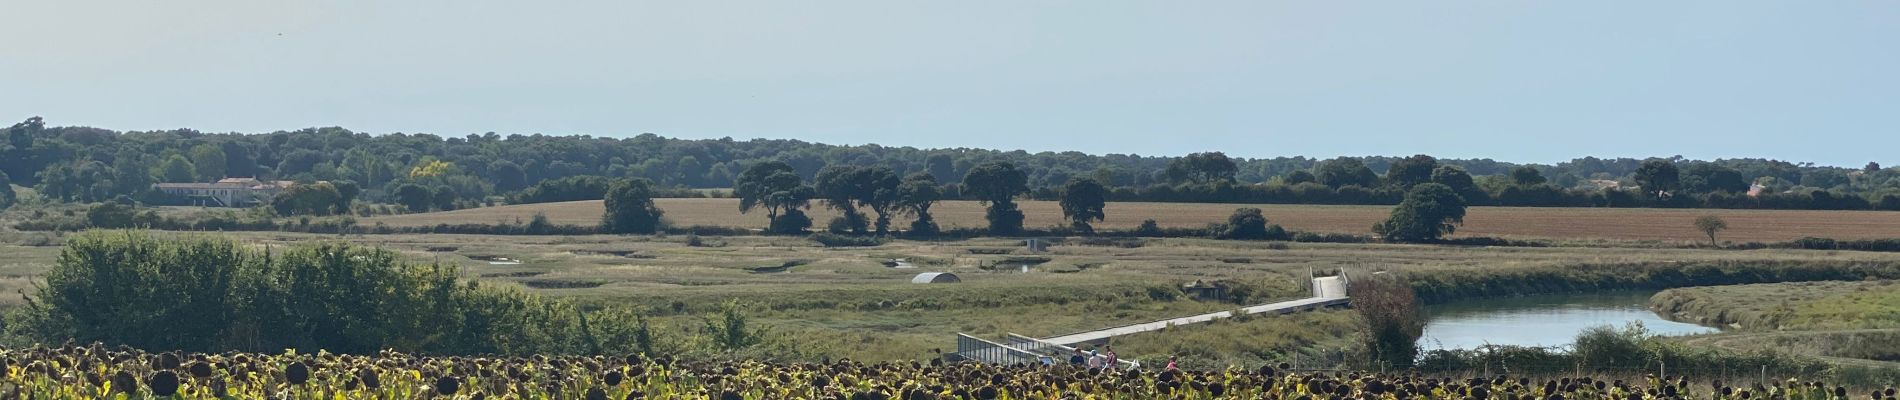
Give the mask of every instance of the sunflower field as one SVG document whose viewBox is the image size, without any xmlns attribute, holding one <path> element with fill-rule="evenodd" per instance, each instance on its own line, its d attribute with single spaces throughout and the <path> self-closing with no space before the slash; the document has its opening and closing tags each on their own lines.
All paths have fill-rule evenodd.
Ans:
<svg viewBox="0 0 1900 400">
<path fill-rule="evenodd" d="M 1648 376 L 1625 381 L 1584 377 L 1541 379 L 1505 376 L 1448 378 L 1340 372 L 1290 372 L 1285 366 L 1219 370 L 1107 370 L 1060 366 L 998 366 L 972 363 L 914 362 L 868 364 L 846 360 L 817 363 L 769 363 L 753 361 L 684 361 L 663 357 L 626 356 L 432 357 L 385 351 L 370 355 L 284 352 L 280 354 L 153 352 L 124 347 L 64 345 L 0 350 L 0 399 L 555 399 L 1055 399 L 1567 399 L 1787 399 L 1791 400 L 1894 399 L 1892 387 L 1851 393 L 1843 387 L 1798 380 L 1740 385 L 1692 384 L 1688 379 Z"/>
</svg>

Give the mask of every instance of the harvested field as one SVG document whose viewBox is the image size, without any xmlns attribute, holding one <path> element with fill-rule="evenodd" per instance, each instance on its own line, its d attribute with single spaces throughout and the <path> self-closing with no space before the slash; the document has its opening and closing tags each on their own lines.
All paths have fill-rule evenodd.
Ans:
<svg viewBox="0 0 1900 400">
<path fill-rule="evenodd" d="M 1721 240 L 1769 242 L 1784 241 L 1810 236 L 1846 239 L 1900 238 L 1900 212 L 1852 211 L 1574 208 L 1473 207 L 1457 236 L 1491 236 L 1521 238 L 1688 241 L 1707 240 L 1691 226 L 1694 218 L 1708 213 L 1723 217 L 1732 228 L 1720 235 Z M 1108 204 L 1106 221 L 1097 224 L 1098 228 L 1117 230 L 1132 229 L 1146 219 L 1155 219 L 1162 227 L 1201 227 L 1223 221 L 1237 207 L 1261 207 L 1271 222 L 1299 231 L 1364 234 L 1391 211 L 1389 206 L 1270 205 L 1118 202 Z M 601 213 L 600 201 L 570 202 L 504 206 L 443 212 L 367 218 L 363 223 L 402 226 L 525 221 L 542 212 L 558 224 L 596 225 Z M 753 228 L 766 225 L 763 211 L 739 214 L 736 199 L 655 199 L 674 224 Z M 939 223 L 947 228 L 984 226 L 982 206 L 973 201 L 946 201 L 933 209 Z M 1023 201 L 1028 227 L 1062 226 L 1058 203 L 1047 201 Z M 835 211 L 815 208 L 811 213 L 817 227 L 837 215 Z"/>
</svg>

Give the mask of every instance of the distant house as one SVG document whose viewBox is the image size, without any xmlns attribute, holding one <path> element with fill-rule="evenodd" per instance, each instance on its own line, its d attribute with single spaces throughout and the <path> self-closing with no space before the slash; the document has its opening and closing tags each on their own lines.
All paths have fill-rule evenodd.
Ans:
<svg viewBox="0 0 1900 400">
<path fill-rule="evenodd" d="M 225 207 L 247 207 L 267 202 L 284 189 L 296 183 L 289 181 L 263 181 L 253 178 L 225 178 L 213 183 L 161 183 L 153 185 L 153 188 L 167 194 L 185 199 L 193 205 Z"/>
</svg>

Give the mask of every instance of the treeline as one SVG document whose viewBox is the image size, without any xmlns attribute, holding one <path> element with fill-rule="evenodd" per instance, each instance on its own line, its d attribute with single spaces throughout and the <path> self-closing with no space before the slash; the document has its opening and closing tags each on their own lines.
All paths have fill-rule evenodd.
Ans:
<svg viewBox="0 0 1900 400">
<path fill-rule="evenodd" d="M 50 199 L 95 203 L 122 196 L 149 203 L 177 202 L 149 189 L 154 182 L 209 182 L 225 177 L 253 177 L 304 182 L 347 181 L 361 188 L 360 201 L 402 204 L 412 209 L 450 209 L 504 202 L 529 202 L 599 198 L 600 179 L 644 178 L 654 182 L 657 194 L 667 197 L 704 195 L 684 188 L 736 188 L 743 171 L 766 161 L 782 162 L 799 178 L 814 181 L 825 166 L 884 167 L 900 178 L 923 172 L 943 182 L 945 198 L 978 199 L 956 183 L 983 164 L 1008 163 L 1023 173 L 1028 198 L 1049 199 L 1075 178 L 1087 177 L 1109 189 L 1109 200 L 1121 201 L 1347 204 L 1396 204 L 1410 185 L 1434 180 L 1439 166 L 1461 171 L 1444 178 L 1473 205 L 1825 209 L 1900 209 L 1900 171 L 1871 163 L 1855 169 L 1757 159 L 1694 161 L 1678 157 L 1647 159 L 1585 157 L 1553 165 L 1515 164 L 1485 159 L 1434 159 L 1430 157 L 1346 157 L 1324 160 L 1304 157 L 1230 158 L 1216 151 L 1182 157 L 958 149 L 827 145 L 794 140 L 672 139 L 650 134 L 628 137 L 473 134 L 459 137 L 401 133 L 373 135 L 332 127 L 254 134 L 206 133 L 188 129 L 122 132 L 95 128 L 49 126 L 34 117 L 7 128 L 0 139 L 0 173 Z"/>
</svg>

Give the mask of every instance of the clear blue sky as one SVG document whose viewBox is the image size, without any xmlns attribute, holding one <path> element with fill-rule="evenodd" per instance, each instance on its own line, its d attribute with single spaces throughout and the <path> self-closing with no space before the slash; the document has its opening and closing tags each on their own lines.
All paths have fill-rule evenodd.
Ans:
<svg viewBox="0 0 1900 400">
<path fill-rule="evenodd" d="M 502 1 L 10 0 L 0 33 L 0 117 L 45 116 L 52 125 L 257 132 L 338 125 L 364 132 L 593 134 L 624 137 L 645 132 L 684 138 L 793 138 L 828 143 L 1049 150 L 1166 155 L 1217 149 L 1239 156 L 1431 155 L 1549 163 L 1580 156 L 1764 157 L 1858 167 L 1867 161 L 1900 162 L 1900 1 L 1838 1 L 1052 1 Z"/>
</svg>

